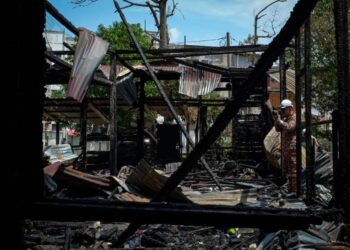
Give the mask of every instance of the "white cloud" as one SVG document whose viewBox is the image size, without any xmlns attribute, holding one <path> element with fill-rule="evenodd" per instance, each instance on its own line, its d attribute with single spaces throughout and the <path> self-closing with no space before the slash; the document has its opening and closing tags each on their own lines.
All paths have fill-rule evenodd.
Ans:
<svg viewBox="0 0 350 250">
<path fill-rule="evenodd" d="M 179 36 L 180 38 L 180 33 L 176 27 L 172 28 L 170 28 L 169 31 L 170 41 L 171 43 L 175 43 L 178 42 Z"/>
</svg>

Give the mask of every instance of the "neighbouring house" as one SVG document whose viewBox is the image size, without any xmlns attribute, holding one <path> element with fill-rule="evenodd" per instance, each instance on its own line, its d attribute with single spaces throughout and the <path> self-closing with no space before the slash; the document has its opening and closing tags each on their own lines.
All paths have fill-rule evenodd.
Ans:
<svg viewBox="0 0 350 250">
<path fill-rule="evenodd" d="M 272 67 L 268 72 L 268 87 L 269 99 L 271 103 L 274 108 L 278 108 L 280 105 L 280 76 L 279 67 Z M 294 70 L 288 69 L 286 72 L 286 95 L 287 99 L 290 99 L 294 104 L 295 102 L 295 74 Z"/>
</svg>

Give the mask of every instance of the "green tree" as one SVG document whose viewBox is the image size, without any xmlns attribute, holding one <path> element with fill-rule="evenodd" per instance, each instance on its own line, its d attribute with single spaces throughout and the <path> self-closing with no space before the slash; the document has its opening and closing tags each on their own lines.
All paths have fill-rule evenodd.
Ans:
<svg viewBox="0 0 350 250">
<path fill-rule="evenodd" d="M 311 63 L 313 86 L 313 97 L 312 101 L 316 108 L 322 112 L 332 111 L 336 108 L 337 102 L 337 79 L 336 72 L 337 74 L 336 51 L 335 35 L 333 9 L 333 1 L 325 0 L 319 0 L 311 16 L 311 41 L 312 45 L 311 50 Z M 290 56 L 287 52 L 287 62 L 294 70 L 294 55 Z M 301 30 L 301 35 L 302 49 L 304 39 L 303 30 Z"/>
<path fill-rule="evenodd" d="M 311 17 L 311 28 L 312 48 L 311 52 L 312 56 L 311 60 L 312 64 L 313 84 L 313 101 L 318 109 L 324 112 L 332 110 L 335 108 L 337 99 L 336 82 L 336 51 L 333 10 L 333 1 L 324 0 L 320 0 L 317 5 Z"/>
<path fill-rule="evenodd" d="M 115 22 L 111 25 L 107 26 L 100 24 L 97 29 L 96 35 L 109 42 L 111 50 L 130 49 L 134 49 L 131 39 L 124 24 L 120 22 Z M 150 38 L 144 33 L 140 25 L 141 24 L 130 24 L 131 28 L 141 46 L 145 48 L 151 48 L 151 43 Z M 103 63 L 110 63 L 110 58 L 106 57 Z M 129 57 L 134 57 L 137 55 L 133 54 Z M 136 63 L 140 61 L 135 61 L 130 63 Z"/>
<path fill-rule="evenodd" d="M 96 35 L 109 42 L 110 44 L 110 49 L 114 50 L 123 49 L 132 49 L 132 42 L 126 28 L 124 24 L 119 22 L 115 22 L 111 25 L 105 26 L 101 24 L 97 27 Z M 144 33 L 140 25 L 141 24 L 131 24 L 131 28 L 140 44 L 144 47 L 149 48 L 150 46 L 150 40 L 148 36 Z M 102 86 L 91 86 L 88 91 L 88 97 L 108 97 L 109 93 L 109 88 Z M 102 64 L 110 64 L 110 57 L 107 55 L 102 62 Z M 139 63 L 139 61 L 133 61 L 132 64 Z M 129 56 L 135 56 L 134 54 Z"/>
</svg>

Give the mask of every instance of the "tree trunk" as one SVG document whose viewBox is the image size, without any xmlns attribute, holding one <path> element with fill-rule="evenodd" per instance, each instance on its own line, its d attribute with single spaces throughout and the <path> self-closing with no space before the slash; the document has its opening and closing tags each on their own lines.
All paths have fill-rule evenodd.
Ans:
<svg viewBox="0 0 350 250">
<path fill-rule="evenodd" d="M 159 30 L 160 34 L 160 48 L 168 48 L 169 42 L 168 36 L 167 17 L 167 10 L 166 12 L 167 4 L 167 0 L 161 0 L 159 4 L 160 16 L 160 26 Z"/>
</svg>

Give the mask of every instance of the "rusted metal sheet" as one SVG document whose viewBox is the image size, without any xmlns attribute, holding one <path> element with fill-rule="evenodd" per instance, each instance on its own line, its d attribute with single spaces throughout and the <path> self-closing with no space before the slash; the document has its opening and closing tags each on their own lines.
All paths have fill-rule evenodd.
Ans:
<svg viewBox="0 0 350 250">
<path fill-rule="evenodd" d="M 73 67 L 71 71 L 70 80 L 69 78 L 67 97 L 70 97 L 80 102 L 82 102 L 95 71 L 100 62 L 103 58 L 107 51 L 109 43 L 98 37 L 93 33 L 85 29 L 81 29 L 79 32 L 79 38 L 77 46 L 75 53 Z"/>
<path fill-rule="evenodd" d="M 199 95 L 203 95 L 211 93 L 218 85 L 221 79 L 221 74 L 206 71 L 183 66 L 182 69 L 182 74 L 180 78 L 179 93 L 196 98 Z"/>
</svg>

